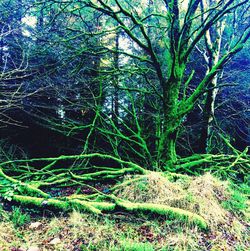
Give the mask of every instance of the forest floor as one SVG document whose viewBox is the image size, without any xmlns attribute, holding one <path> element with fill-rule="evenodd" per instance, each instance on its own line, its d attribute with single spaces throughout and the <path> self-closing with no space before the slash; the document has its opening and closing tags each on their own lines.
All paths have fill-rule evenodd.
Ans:
<svg viewBox="0 0 250 251">
<path fill-rule="evenodd" d="M 90 250 L 103 251 L 147 251 L 160 250 L 164 251 L 171 250 L 186 250 L 241 251 L 250 250 L 249 239 L 249 201 L 247 197 L 250 187 L 244 184 L 237 186 L 227 181 L 221 181 L 209 174 L 198 177 L 192 177 L 184 175 L 178 175 L 171 180 L 167 180 L 159 174 L 155 172 L 139 178 L 127 175 L 125 179 L 129 185 L 122 187 L 116 191 L 116 196 L 135 202 L 143 202 L 161 204 L 183 209 L 201 216 L 208 224 L 208 230 L 201 229 L 196 225 L 189 223 L 177 218 L 170 218 L 153 214 L 147 214 L 127 212 L 117 210 L 115 213 L 98 216 L 74 211 L 68 214 L 46 210 L 22 209 L 17 205 L 2 203 L 0 214 L 0 251 L 41 251 L 45 250 L 78 251 Z M 73 193 L 76 191 L 65 187 L 60 193 Z"/>
</svg>

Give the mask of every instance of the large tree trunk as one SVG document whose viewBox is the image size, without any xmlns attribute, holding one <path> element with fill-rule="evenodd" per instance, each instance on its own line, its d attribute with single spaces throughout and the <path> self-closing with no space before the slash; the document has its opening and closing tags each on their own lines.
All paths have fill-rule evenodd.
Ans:
<svg viewBox="0 0 250 251">
<path fill-rule="evenodd" d="M 163 85 L 164 87 L 163 96 L 164 100 L 163 105 L 164 117 L 158 151 L 158 163 L 161 165 L 167 162 L 170 163 L 175 163 L 177 159 L 176 150 L 176 142 L 178 134 L 178 130 L 180 125 L 180 119 L 178 115 L 178 103 L 179 91 L 185 67 L 184 64 L 180 66 L 177 61 L 173 68 L 172 77 Z"/>
<path fill-rule="evenodd" d="M 170 123 L 165 123 L 164 127 L 164 131 L 161 136 L 159 145 L 158 154 L 158 161 L 160 166 L 164 165 L 167 161 L 171 163 L 175 163 L 177 161 L 176 148 L 176 142 L 178 131 L 178 129 L 174 126 L 172 126 L 171 128 Z"/>
</svg>

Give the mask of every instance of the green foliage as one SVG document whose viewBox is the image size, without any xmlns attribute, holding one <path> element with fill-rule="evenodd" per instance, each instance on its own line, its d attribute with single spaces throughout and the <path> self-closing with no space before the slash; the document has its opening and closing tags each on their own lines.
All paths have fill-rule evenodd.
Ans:
<svg viewBox="0 0 250 251">
<path fill-rule="evenodd" d="M 147 179 L 145 178 L 141 180 L 137 183 L 137 185 L 139 190 L 142 191 L 147 191 L 148 186 Z"/>
<path fill-rule="evenodd" d="M 125 241 L 121 243 L 121 246 L 119 250 L 126 251 L 153 251 L 155 250 L 153 245 L 152 244 L 147 242 L 145 243 L 141 243 L 137 242 L 139 243 L 133 242 L 133 243 Z M 118 251 L 118 249 L 113 250 L 116 251 Z"/>
<path fill-rule="evenodd" d="M 194 202 L 195 200 L 195 199 L 194 195 L 190 192 L 189 192 L 186 197 L 186 200 L 189 202 Z"/>
<path fill-rule="evenodd" d="M 9 217 L 10 221 L 13 223 L 14 227 L 20 227 L 30 222 L 30 215 L 26 213 L 23 213 L 20 207 L 13 207 L 13 210 Z"/>
<path fill-rule="evenodd" d="M 247 205 L 247 196 L 241 191 L 246 191 L 246 184 L 241 185 L 243 186 L 235 186 L 237 185 L 232 186 L 230 198 L 224 202 L 222 204 L 224 208 L 231 211 L 236 214 L 244 213 L 248 206 Z M 249 188 L 248 186 L 248 190 L 249 192 Z"/>
<path fill-rule="evenodd" d="M 235 247 L 235 251 L 245 251 L 245 247 L 242 245 L 240 244 Z"/>
<path fill-rule="evenodd" d="M 87 246 L 83 245 L 80 246 L 80 250 L 83 251 L 90 251 L 107 250 L 113 250 L 111 249 L 110 249 L 110 245 L 109 241 L 105 240 L 102 240 L 96 243 L 94 243 L 90 242 Z M 116 251 L 118 251 L 117 249 Z"/>
<path fill-rule="evenodd" d="M 21 192 L 21 190 L 22 190 L 20 185 L 16 183 L 14 183 L 14 184 L 9 181 L 4 179 L 0 179 L 0 183 L 1 191 L 3 198 L 8 201 L 11 201 L 13 196 L 15 193 L 16 192 Z"/>
<path fill-rule="evenodd" d="M 59 226 L 55 226 L 53 227 L 47 232 L 48 236 L 54 236 L 60 233 L 61 229 Z"/>
</svg>

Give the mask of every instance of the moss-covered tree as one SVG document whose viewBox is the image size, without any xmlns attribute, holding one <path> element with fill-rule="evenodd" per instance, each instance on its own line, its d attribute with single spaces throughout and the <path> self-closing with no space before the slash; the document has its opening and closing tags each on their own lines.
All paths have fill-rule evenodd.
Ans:
<svg viewBox="0 0 250 251">
<path fill-rule="evenodd" d="M 204 6 L 200 0 L 191 0 L 187 2 L 179 2 L 178 0 L 168 1 L 154 1 L 155 8 L 152 8 L 150 13 L 144 11 L 147 6 L 147 2 L 134 2 L 130 4 L 126 1 L 104 1 L 100 0 L 94 1 L 85 0 L 85 6 L 98 11 L 110 18 L 113 22 L 110 28 L 119 29 L 126 33 L 130 40 L 140 48 L 140 53 L 130 56 L 136 58 L 142 62 L 147 62 L 148 66 L 153 69 L 158 79 L 158 83 L 161 88 L 163 118 L 160 135 L 160 141 L 158 147 L 158 155 L 157 159 L 158 163 L 164 163 L 169 160 L 175 162 L 177 158 L 176 151 L 176 142 L 178 135 L 178 129 L 184 118 L 194 107 L 198 99 L 206 90 L 212 79 L 215 79 L 218 71 L 229 61 L 232 56 L 242 49 L 249 36 L 249 27 L 245 28 L 242 33 L 231 47 L 224 54 L 220 55 L 191 93 L 185 94 L 189 84 L 197 73 L 193 72 L 188 76 L 186 72 L 187 65 L 190 64 L 189 59 L 190 55 L 203 40 L 204 36 L 212 29 L 216 28 L 224 17 L 237 8 L 247 8 L 249 3 L 246 1 L 214 1 L 208 6 Z M 151 27 L 151 32 L 161 33 L 161 40 L 155 41 L 151 36 L 148 27 Z M 159 55 L 159 46 L 156 42 L 160 42 L 163 49 Z M 204 19 L 204 13 L 206 13 L 206 17 Z"/>
</svg>

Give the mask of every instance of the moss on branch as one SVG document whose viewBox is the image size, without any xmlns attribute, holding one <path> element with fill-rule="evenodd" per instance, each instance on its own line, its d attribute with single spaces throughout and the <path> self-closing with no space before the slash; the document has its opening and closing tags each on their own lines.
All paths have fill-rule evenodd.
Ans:
<svg viewBox="0 0 250 251">
<path fill-rule="evenodd" d="M 51 198 L 47 199 L 30 196 L 17 195 L 13 195 L 12 199 L 17 202 L 21 204 L 26 205 L 35 206 L 41 208 L 45 207 L 49 207 L 59 210 L 57 209 L 64 211 L 70 211 L 74 209 L 77 209 L 81 211 L 85 211 L 96 214 L 101 214 L 101 210 L 91 204 L 90 202 L 82 201 L 76 199 L 72 200 L 65 200 L 65 201 L 57 199 L 53 199 Z"/>
<path fill-rule="evenodd" d="M 106 196 L 112 198 L 114 202 L 98 201 L 86 201 L 75 198 L 66 200 L 54 199 L 51 198 L 47 199 L 29 196 L 17 195 L 13 195 L 13 200 L 21 204 L 35 206 L 39 208 L 50 207 L 59 210 L 66 211 L 71 211 L 75 209 L 95 214 L 101 214 L 102 211 L 113 212 L 119 207 L 126 211 L 138 213 L 138 212 L 149 213 L 153 213 L 157 215 L 164 215 L 172 219 L 177 219 L 190 224 L 194 224 L 198 226 L 202 229 L 207 229 L 207 222 L 200 216 L 194 213 L 182 209 L 171 207 L 165 205 L 149 203 L 135 203 L 128 201 L 122 200 L 114 196 Z"/>
<path fill-rule="evenodd" d="M 98 153 L 91 153 L 91 154 L 71 155 L 62 155 L 58 157 L 40 158 L 27 159 L 19 160 L 13 160 L 4 162 L 0 164 L 0 167 L 3 167 L 9 164 L 18 163 L 25 163 L 42 162 L 40 161 L 48 162 L 52 162 L 51 164 L 55 163 L 56 161 L 71 160 L 76 160 L 92 158 L 99 158 L 104 160 L 107 159 L 112 160 L 118 163 L 119 164 L 124 165 L 126 166 L 134 169 L 134 171 L 138 171 L 140 173 L 145 174 L 148 172 L 147 170 L 132 162 L 123 160 L 119 158 L 115 157 L 111 155 Z M 43 168 L 48 169 L 46 168 L 50 165 L 47 165 Z"/>
<path fill-rule="evenodd" d="M 39 195 L 48 199 L 49 195 L 38 188 L 39 186 L 39 182 L 35 183 L 31 185 L 20 181 L 13 178 L 7 175 L 0 169 L 0 177 L 2 177 L 12 183 L 15 184 L 19 185 L 22 188 L 23 192 L 27 192 L 29 194 L 34 194 Z"/>
<path fill-rule="evenodd" d="M 99 171 L 92 173 L 88 173 L 80 175 L 77 175 L 71 172 L 72 177 L 76 179 L 81 180 L 89 181 L 94 180 L 98 177 L 101 177 L 102 179 L 107 178 L 114 178 L 118 176 L 124 175 L 126 173 L 137 171 L 133 168 L 121 168 L 123 169 L 113 170 L 109 170 Z"/>
<path fill-rule="evenodd" d="M 132 211 L 148 213 L 154 213 L 160 215 L 165 215 L 172 219 L 178 219 L 184 222 L 197 225 L 198 226 L 203 229 L 205 229 L 208 227 L 207 223 L 204 218 L 196 214 L 189 211 L 178 208 L 171 207 L 166 205 L 149 203 L 134 203 L 127 201 L 119 199 L 117 200 L 116 201 L 117 205 L 128 211 Z"/>
</svg>

